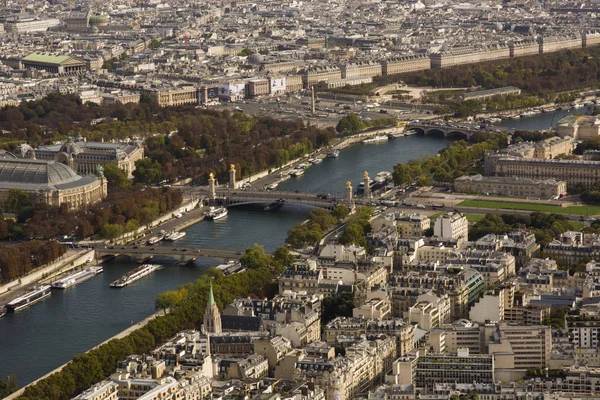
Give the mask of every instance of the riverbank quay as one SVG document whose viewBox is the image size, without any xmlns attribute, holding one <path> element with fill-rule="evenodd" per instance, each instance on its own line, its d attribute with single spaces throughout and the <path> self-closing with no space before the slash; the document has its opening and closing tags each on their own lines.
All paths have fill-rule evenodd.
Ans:
<svg viewBox="0 0 600 400">
<path fill-rule="evenodd" d="M 71 398 L 89 387 L 88 381 L 97 382 L 113 373 L 116 364 L 130 354 L 146 354 L 175 335 L 179 331 L 202 324 L 202 310 L 206 308 L 210 285 L 214 293 L 214 297 L 221 307 L 238 297 L 262 292 L 263 288 L 288 267 L 291 259 L 283 253 L 273 258 L 265 253 L 261 247 L 254 247 L 246 251 L 252 254 L 244 265 L 246 269 L 234 275 L 210 277 L 205 273 L 198 279 L 179 289 L 184 300 L 176 305 L 171 306 L 161 303 L 160 307 L 171 310 L 165 315 L 157 315 L 151 319 L 142 327 L 135 326 L 133 333 L 122 332 L 123 338 L 113 340 L 92 350 L 82 351 L 58 372 L 47 377 L 36 385 L 29 385 L 21 394 L 29 399 L 48 398 Z"/>
<path fill-rule="evenodd" d="M 48 281 L 60 274 L 64 273 L 84 265 L 94 257 L 94 251 L 89 249 L 83 249 L 81 250 L 70 250 L 58 260 L 44 267 L 39 267 L 31 273 L 15 281 L 10 282 L 4 285 L 0 286 L 0 305 L 5 304 L 22 295 L 29 289 L 31 289 L 34 285 Z"/>
<path fill-rule="evenodd" d="M 138 329 L 145 327 L 149 322 L 153 320 L 157 317 L 164 314 L 163 311 L 157 311 L 152 315 L 122 331 L 101 343 L 95 346 L 86 352 L 87 353 L 98 348 L 103 345 L 115 339 L 121 339 Z M 62 365 L 49 372 L 43 376 L 21 388 L 15 392 L 8 396 L 3 399 L 6 400 L 13 400 L 24 394 L 26 388 L 32 386 L 36 384 L 42 380 L 54 374 L 62 371 L 71 361 L 70 361 Z"/>
</svg>

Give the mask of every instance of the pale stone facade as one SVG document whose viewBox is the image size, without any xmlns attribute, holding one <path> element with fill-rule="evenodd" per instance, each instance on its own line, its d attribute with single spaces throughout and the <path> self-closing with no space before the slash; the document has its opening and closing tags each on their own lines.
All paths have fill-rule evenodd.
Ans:
<svg viewBox="0 0 600 400">
<path fill-rule="evenodd" d="M 543 198 L 552 198 L 567 193 L 567 185 L 565 181 L 558 181 L 552 178 L 544 180 L 514 177 L 487 177 L 480 175 L 465 176 L 455 179 L 454 186 L 456 192 L 465 193 L 483 193 L 496 194 L 508 196 L 532 197 Z"/>
</svg>

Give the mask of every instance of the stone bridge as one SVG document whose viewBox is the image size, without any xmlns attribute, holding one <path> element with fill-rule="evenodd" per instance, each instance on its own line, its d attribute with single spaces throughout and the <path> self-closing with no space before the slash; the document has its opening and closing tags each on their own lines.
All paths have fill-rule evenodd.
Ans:
<svg viewBox="0 0 600 400">
<path fill-rule="evenodd" d="M 120 255 L 129 257 L 141 263 L 151 259 L 156 256 L 170 257 L 178 261 L 182 264 L 187 264 L 192 262 L 199 258 L 211 258 L 226 261 L 239 260 L 246 252 L 238 250 L 216 249 L 203 248 L 183 246 L 163 246 L 158 244 L 153 246 L 113 246 L 105 248 L 95 248 L 95 256 L 98 261 L 102 261 L 114 258 Z"/>
<path fill-rule="evenodd" d="M 426 121 L 410 122 L 406 125 L 406 130 L 414 130 L 421 134 L 443 134 L 444 137 L 463 137 L 470 139 L 473 134 L 478 131 L 492 131 L 491 129 L 483 127 L 477 124 L 453 123 L 440 120 L 430 120 Z"/>
<path fill-rule="evenodd" d="M 338 203 L 344 203 L 344 199 L 340 198 L 330 197 L 326 199 L 319 197 L 314 193 L 303 193 L 261 190 L 224 189 L 218 188 L 215 192 L 215 201 L 222 205 L 227 207 L 244 204 L 261 203 L 269 204 L 276 203 L 305 205 L 312 207 L 317 207 L 332 210 Z"/>
</svg>

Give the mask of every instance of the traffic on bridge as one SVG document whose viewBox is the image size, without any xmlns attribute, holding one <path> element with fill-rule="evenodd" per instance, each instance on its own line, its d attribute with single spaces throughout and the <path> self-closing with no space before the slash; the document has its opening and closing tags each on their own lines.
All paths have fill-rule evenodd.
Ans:
<svg viewBox="0 0 600 400">
<path fill-rule="evenodd" d="M 210 258 L 226 260 L 238 260 L 244 255 L 244 251 L 238 250 L 218 249 L 181 246 L 176 247 L 164 246 L 158 245 L 154 247 L 144 246 L 113 246 L 95 249 L 96 259 L 100 259 L 119 256 L 120 255 L 128 256 L 137 260 L 146 260 L 158 256 L 164 256 L 173 258 L 183 262 L 190 262 L 198 258 Z"/>
</svg>

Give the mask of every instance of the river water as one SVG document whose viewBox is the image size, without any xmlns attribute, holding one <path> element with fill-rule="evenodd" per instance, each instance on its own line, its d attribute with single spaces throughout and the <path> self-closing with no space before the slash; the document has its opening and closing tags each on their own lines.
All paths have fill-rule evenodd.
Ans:
<svg viewBox="0 0 600 400">
<path fill-rule="evenodd" d="M 16 374 L 19 386 L 23 386 L 91 348 L 150 315 L 154 312 L 154 298 L 161 292 L 195 280 L 210 267 L 218 264 L 217 260 L 201 259 L 192 266 L 181 266 L 168 259 L 156 259 L 155 263 L 164 264 L 163 268 L 125 288 L 112 290 L 108 284 L 135 267 L 134 263 L 123 261 L 105 263 L 104 273 L 65 291 L 53 291 L 52 296 L 16 314 L 10 314 L 0 320 L 0 377 Z M 372 176 L 381 171 L 392 171 L 395 163 L 412 159 L 426 154 L 433 155 L 452 142 L 446 139 L 427 136 L 412 136 L 393 140 L 387 143 L 367 145 L 357 144 L 343 150 L 338 159 L 326 159 L 320 164 L 309 168 L 302 177 L 290 179 L 279 186 L 280 190 L 296 190 L 337 194 L 343 195 L 346 180 L 356 188 L 365 170 Z M 188 228 L 186 236 L 174 244 L 213 248 L 244 249 L 256 243 L 263 245 L 268 252 L 283 244 L 288 229 L 305 219 L 308 207 L 286 205 L 277 210 L 267 212 L 260 206 L 231 207 L 227 218 L 216 221 L 205 221 Z M 528 126 L 535 125 L 534 129 L 545 129 L 551 119 L 547 113 L 539 116 L 512 121 Z"/>
<path fill-rule="evenodd" d="M 523 130 L 546 130 L 556 128 L 558 121 L 567 115 L 572 114 L 582 114 L 586 112 L 587 107 L 575 109 L 574 108 L 561 110 L 549 113 L 543 113 L 535 116 L 513 119 L 505 119 L 496 125 L 498 126 Z"/>
</svg>

